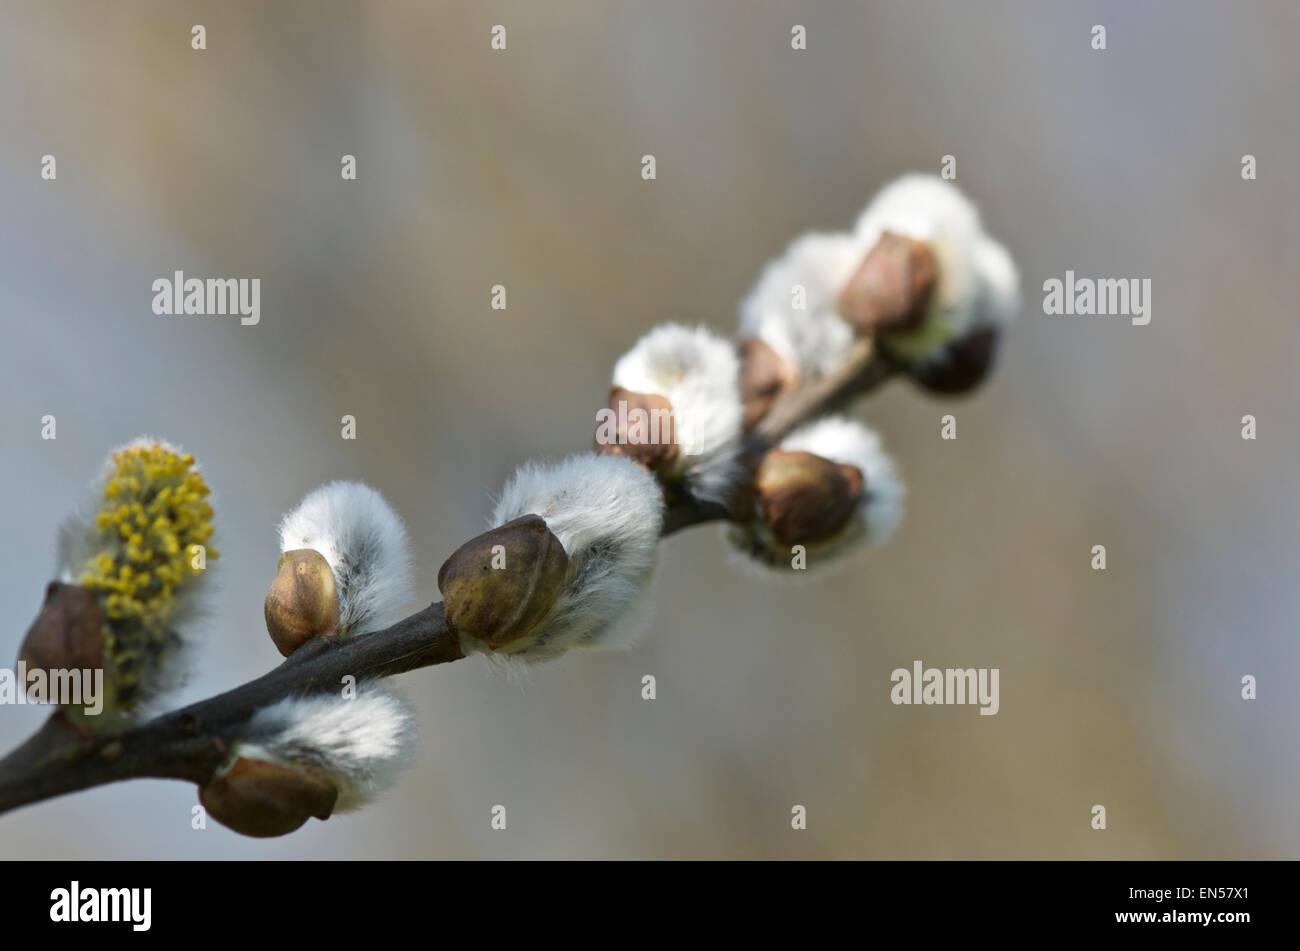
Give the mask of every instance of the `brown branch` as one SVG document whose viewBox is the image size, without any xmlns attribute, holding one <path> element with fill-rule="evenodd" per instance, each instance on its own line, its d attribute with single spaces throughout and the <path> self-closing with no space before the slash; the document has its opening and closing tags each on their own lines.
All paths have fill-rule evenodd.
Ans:
<svg viewBox="0 0 1300 951">
<path fill-rule="evenodd" d="M 257 710 L 290 696 L 341 690 L 344 677 L 351 675 L 359 681 L 389 676 L 462 658 L 458 638 L 446 623 L 441 603 L 437 603 L 381 631 L 344 639 L 318 637 L 308 642 L 272 671 L 238 688 L 122 731 L 98 734 L 79 730 L 57 711 L 36 734 L 0 762 L 0 812 L 70 792 L 131 778 L 175 778 L 204 784 L 221 763 L 228 748 Z"/>
<path fill-rule="evenodd" d="M 742 459 L 747 472 L 752 473 L 765 453 L 798 426 L 823 414 L 841 409 L 857 396 L 873 390 L 899 372 L 897 365 L 877 355 L 870 339 L 860 339 L 855 342 L 846 361 L 836 373 L 810 382 L 780 398 L 747 436 Z M 702 501 L 685 494 L 670 498 L 663 529 L 664 536 L 703 522 L 734 519 L 743 516 L 745 507 L 753 503 L 743 491 L 727 505 Z"/>
<path fill-rule="evenodd" d="M 171 778 L 206 784 L 256 711 L 289 696 L 340 690 L 344 677 L 353 676 L 359 681 L 384 677 L 462 658 L 458 636 L 447 622 L 439 602 L 383 630 L 344 639 L 318 637 L 306 643 L 274 670 L 235 689 L 133 727 L 114 732 L 94 733 L 77 728 L 60 713 L 53 714 L 42 728 L 0 762 L 0 813 L 31 803 L 117 781 L 138 778 Z M 751 473 L 765 451 L 800 424 L 843 405 L 891 377 L 895 367 L 874 356 L 869 341 L 858 341 L 842 371 L 801 387 L 779 399 L 746 440 L 743 462 Z M 705 503 L 680 493 L 669 499 L 663 531 L 664 536 L 694 524 L 737 517 L 746 502 L 743 495 L 728 506 Z"/>
</svg>

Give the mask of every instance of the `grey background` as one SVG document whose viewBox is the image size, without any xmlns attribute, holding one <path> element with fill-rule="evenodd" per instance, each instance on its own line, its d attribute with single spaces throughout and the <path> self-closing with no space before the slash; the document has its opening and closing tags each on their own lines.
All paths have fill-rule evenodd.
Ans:
<svg viewBox="0 0 1300 951">
<path fill-rule="evenodd" d="M 630 653 L 560 659 L 514 681 L 479 658 L 402 677 L 424 734 L 417 766 L 379 805 L 266 842 L 189 826 L 196 790 L 182 783 L 134 782 L 77 794 L 0 817 L 0 856 L 31 857 L 1297 857 L 1297 497 L 1295 282 L 1300 9 L 1289 4 L 997 2 L 237 3 L 7 2 L 0 12 L 0 520 L 0 637 L 14 655 L 52 569 L 54 531 L 109 448 L 143 431 L 195 451 L 216 491 L 219 598 L 203 631 L 202 663 L 180 703 L 257 676 L 280 659 L 263 630 L 260 600 L 276 566 L 274 521 L 304 493 L 329 478 L 362 478 L 386 493 L 412 529 L 425 601 L 443 557 L 483 526 L 491 498 L 517 462 L 585 447 L 616 356 L 659 320 L 703 321 L 726 333 L 759 268 L 802 230 L 845 227 L 881 183 L 955 154 L 960 182 L 1020 263 L 1027 303 L 993 382 L 970 401 L 943 404 L 898 382 L 863 405 L 908 478 L 907 515 L 894 542 L 829 577 L 798 586 L 764 584 L 735 569 L 711 526 L 667 540 L 656 585 L 656 628 Z M 262 278 L 262 324 L 153 316 L 150 283 L 179 269 L 190 275 Z M 1153 280 L 1152 324 L 1043 316 L 1041 283 L 1065 273 Z M 1000 667 L 1002 711 L 891 705 L 888 673 L 919 658 L 929 665 Z M 0 748 L 14 745 L 40 723 L 38 709 L 0 708 Z M 957 413 L 958 441 L 939 440 L 939 416 Z M 340 181 L 342 154 L 358 156 L 359 181 Z M 1110 569 L 1089 570 L 1090 547 L 1107 545 Z M 492 284 L 508 286 L 508 311 L 488 308 Z M 1240 700 L 1241 675 L 1259 677 L 1259 700 Z M 1258 156 L 1259 181 L 1241 181 L 1242 154 Z M 508 26 L 508 51 L 488 49 L 494 23 Z M 190 24 L 207 26 L 208 50 L 190 50 Z M 341 414 L 357 416 L 359 439 L 339 439 Z M 58 181 L 39 180 L 43 154 L 57 155 Z M 657 155 L 658 181 L 640 180 L 642 154 Z M 790 50 L 791 24 L 807 26 L 809 49 Z M 808 831 L 790 830 L 792 804 L 808 807 Z M 508 831 L 488 828 L 495 803 L 509 808 Z M 639 699 L 644 673 L 658 677 L 659 700 Z M 1108 50 L 1090 49 L 1092 24 L 1108 26 Z M 39 439 L 44 413 L 58 416 L 57 441 Z M 1258 417 L 1259 440 L 1239 438 L 1244 413 Z M 1109 829 L 1090 829 L 1092 804 L 1107 806 Z"/>
</svg>

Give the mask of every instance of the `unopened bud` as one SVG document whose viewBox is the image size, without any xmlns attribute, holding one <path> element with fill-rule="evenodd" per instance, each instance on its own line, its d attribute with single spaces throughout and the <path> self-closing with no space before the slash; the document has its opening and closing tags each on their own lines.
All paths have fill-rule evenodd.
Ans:
<svg viewBox="0 0 1300 951">
<path fill-rule="evenodd" d="M 40 613 L 28 630 L 19 651 L 19 661 L 30 668 L 46 670 L 82 670 L 104 668 L 104 647 L 101 610 L 97 596 L 89 589 L 52 581 L 47 588 L 45 600 Z"/>
<path fill-rule="evenodd" d="M 928 361 L 907 371 L 919 385 L 933 392 L 949 395 L 963 393 L 972 390 L 986 378 L 994 363 L 1000 336 L 998 329 L 987 327 L 971 333 L 948 346 L 939 359 Z"/>
<path fill-rule="evenodd" d="M 340 615 L 334 575 L 324 556 L 312 549 L 295 549 L 282 554 L 279 563 L 279 572 L 265 598 L 264 611 L 268 632 L 279 651 L 286 657 L 308 640 L 319 635 L 332 636 L 337 633 Z"/>
<path fill-rule="evenodd" d="M 916 329 L 922 321 L 938 277 L 937 264 L 933 254 L 924 242 L 885 231 L 858 270 L 848 281 L 838 300 L 838 311 L 859 334 Z"/>
<path fill-rule="evenodd" d="M 798 381 L 798 372 L 769 345 L 759 338 L 751 338 L 740 344 L 741 368 L 739 378 L 739 385 L 744 408 L 744 428 L 749 431 L 762 419 L 781 395 L 795 388 Z"/>
<path fill-rule="evenodd" d="M 767 452 L 756 471 L 754 485 L 760 509 L 776 540 L 783 545 L 803 544 L 825 540 L 840 531 L 852 517 L 863 488 L 863 473 L 854 466 L 838 464 L 808 452 L 779 450 Z"/>
<path fill-rule="evenodd" d="M 324 820 L 332 814 L 338 792 L 330 782 L 303 771 L 263 760 L 240 756 L 230 766 L 199 789 L 200 802 L 208 814 L 232 830 L 251 837 L 273 837 L 287 834 L 299 828 L 312 816 Z"/>
<path fill-rule="evenodd" d="M 678 450 L 675 437 L 672 403 L 666 398 L 657 394 L 639 393 L 615 386 L 610 389 L 608 408 L 612 413 L 612 426 L 602 422 L 597 429 L 594 447 L 600 453 L 627 457 L 649 471 L 654 472 L 670 468 L 678 460 Z"/>
<path fill-rule="evenodd" d="M 568 555 L 558 538 L 551 532 L 543 518 L 527 514 L 467 541 L 448 558 L 439 571 L 438 586 L 444 598 L 446 617 L 453 627 L 482 641 L 495 649 L 523 636 L 541 622 L 562 591 L 568 566 Z"/>
</svg>

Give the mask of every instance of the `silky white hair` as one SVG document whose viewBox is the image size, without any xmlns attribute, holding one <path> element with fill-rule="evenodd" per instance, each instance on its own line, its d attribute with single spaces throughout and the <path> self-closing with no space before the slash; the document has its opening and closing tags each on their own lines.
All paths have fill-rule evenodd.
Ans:
<svg viewBox="0 0 1300 951">
<path fill-rule="evenodd" d="M 793 431 L 778 444 L 781 450 L 807 452 L 837 464 L 854 466 L 863 474 L 863 488 L 852 518 L 832 537 L 805 545 L 808 567 L 824 564 L 856 548 L 877 546 L 887 540 L 901 521 L 905 488 L 877 433 L 855 420 L 833 416 L 816 420 Z M 792 554 L 790 547 L 777 542 L 761 514 L 757 513 L 750 522 L 730 525 L 723 531 L 727 540 L 754 564 L 794 577 L 803 573 L 791 569 Z"/>
<path fill-rule="evenodd" d="M 543 518 L 568 555 L 569 562 L 562 592 L 540 623 L 526 635 L 496 651 L 534 661 L 554 657 L 571 647 L 607 647 L 627 644 L 630 630 L 645 616 L 634 609 L 652 573 L 663 517 L 663 497 L 655 477 L 627 458 L 589 453 L 572 456 L 553 464 L 531 462 L 519 467 L 506 485 L 490 521 L 494 527 L 531 513 Z"/>
<path fill-rule="evenodd" d="M 1003 326 L 1013 318 L 1019 306 L 1018 279 L 1015 266 L 1005 249 L 985 233 L 976 207 L 956 185 L 935 175 L 912 173 L 900 177 L 881 189 L 861 214 L 853 231 L 868 250 L 887 232 L 925 242 L 936 258 L 938 281 L 930 297 L 923 324 L 917 330 L 892 332 L 886 336 L 887 347 L 895 354 L 916 361 L 935 355 L 942 346 L 982 326 Z"/>
<path fill-rule="evenodd" d="M 816 379 L 834 372 L 844 362 L 854 337 L 854 330 L 837 312 L 838 297 L 870 249 L 855 234 L 810 232 L 794 240 L 782 255 L 768 264 L 740 308 L 740 337 L 761 339 L 804 378 Z M 794 307 L 795 287 L 803 287 L 805 310 Z"/>
<path fill-rule="evenodd" d="M 1003 245 L 985 235 L 977 246 L 975 258 L 976 270 L 980 278 L 981 299 L 977 303 L 975 322 L 977 326 L 993 327 L 1000 330 L 1005 328 L 1013 321 L 1021 306 L 1018 271 L 1010 254 Z"/>
<path fill-rule="evenodd" d="M 378 491 L 362 483 L 338 481 L 321 486 L 307 495 L 294 510 L 284 516 L 280 525 L 281 552 L 304 548 L 317 550 L 326 560 L 334 573 L 340 611 L 339 636 L 384 628 L 402 617 L 403 608 L 412 600 L 412 567 L 408 536 L 401 519 Z"/>
<path fill-rule="evenodd" d="M 238 757 L 254 758 L 304 770 L 333 784 L 339 793 L 334 810 L 340 812 L 358 808 L 395 783 L 400 772 L 412 762 L 417 738 L 416 718 L 409 704 L 392 689 L 371 682 L 360 684 L 353 700 L 332 694 L 285 698 L 256 712 L 250 720 L 244 737 L 233 747 L 226 768 Z"/>
<path fill-rule="evenodd" d="M 740 476 L 738 462 L 744 410 L 738 386 L 739 361 L 733 344 L 703 327 L 692 328 L 677 324 L 665 324 L 650 331 L 616 362 L 611 383 L 633 392 L 652 394 L 666 398 L 671 405 L 675 439 L 681 449 L 675 472 L 684 477 L 692 494 L 705 501 L 726 502 Z"/>
<path fill-rule="evenodd" d="M 884 333 L 885 346 L 896 356 L 916 364 L 941 355 L 945 345 L 982 326 L 1005 327 L 1019 310 L 1019 280 L 1014 263 L 1005 248 L 985 233 L 977 208 L 957 186 L 934 175 L 910 173 L 884 186 L 863 210 L 851 232 L 810 232 L 795 240 L 780 257 L 769 263 L 741 307 L 740 338 L 760 338 L 804 377 L 813 379 L 830 374 L 843 363 L 854 337 L 854 328 L 837 313 L 838 297 L 885 231 L 924 242 L 935 257 L 938 275 L 922 324 L 918 329 Z M 791 295 L 796 285 L 805 288 L 806 311 L 794 308 Z"/>
</svg>

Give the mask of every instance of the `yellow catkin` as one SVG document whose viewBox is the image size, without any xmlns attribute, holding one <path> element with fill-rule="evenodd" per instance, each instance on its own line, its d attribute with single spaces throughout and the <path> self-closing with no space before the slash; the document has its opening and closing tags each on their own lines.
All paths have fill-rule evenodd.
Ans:
<svg viewBox="0 0 1300 951">
<path fill-rule="evenodd" d="M 167 624 L 177 589 L 202 571 L 194 566 L 192 546 L 205 544 L 212 534 L 212 509 L 205 500 L 210 492 L 190 455 L 180 455 L 159 444 L 127 448 L 114 454 L 95 524 L 102 548 L 86 562 L 80 584 L 100 594 L 104 615 L 104 633 L 107 658 L 117 680 L 120 699 L 128 706 L 146 664 L 157 663 L 175 636 Z M 219 552 L 207 548 L 204 557 L 215 560 Z"/>
</svg>

